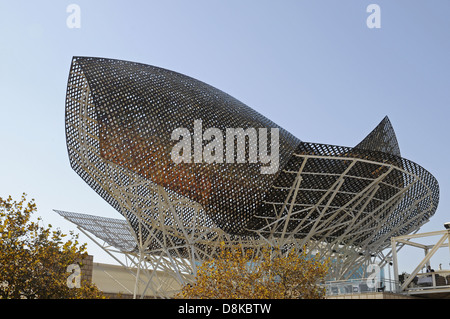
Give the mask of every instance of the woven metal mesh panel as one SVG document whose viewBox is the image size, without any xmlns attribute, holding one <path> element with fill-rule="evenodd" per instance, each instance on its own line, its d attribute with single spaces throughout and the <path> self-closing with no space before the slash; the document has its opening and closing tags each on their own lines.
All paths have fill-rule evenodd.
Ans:
<svg viewBox="0 0 450 319">
<path fill-rule="evenodd" d="M 419 227 L 433 215 L 439 203 L 439 186 L 435 178 L 427 171 L 415 163 L 388 153 L 338 146 L 302 142 L 275 182 L 273 187 L 266 197 L 264 206 L 261 210 L 261 222 L 254 230 L 264 228 L 267 219 L 275 220 L 280 218 L 281 207 L 292 190 L 295 178 L 300 171 L 301 180 L 298 195 L 288 204 L 293 204 L 297 213 L 287 224 L 281 223 L 278 227 L 270 230 L 272 234 L 282 233 L 282 228 L 300 238 L 307 236 L 317 240 L 325 240 L 331 242 L 341 237 L 340 244 L 350 242 L 354 245 L 369 245 L 379 240 L 384 234 L 388 234 L 383 244 L 386 248 L 390 237 L 406 234 Z M 318 216 L 324 209 L 328 213 L 319 220 Z M 321 227 L 328 230 L 320 232 Z"/>
<path fill-rule="evenodd" d="M 58 214 L 83 229 L 93 234 L 97 237 L 103 240 L 110 245 L 125 252 L 136 251 L 136 239 L 133 235 L 129 226 L 125 220 L 116 219 L 90 215 L 64 211 L 54 210 Z"/>
<path fill-rule="evenodd" d="M 342 243 L 351 240 L 353 245 L 365 245 L 385 239 L 385 234 L 405 234 L 425 222 L 436 211 L 439 195 L 439 187 L 434 177 L 417 164 L 400 157 L 400 151 L 391 125 L 387 117 L 359 144 L 353 148 L 302 142 L 263 116 L 227 94 L 204 83 L 181 74 L 148 65 L 109 59 L 77 57 L 73 59 L 68 82 L 66 104 L 66 126 L 67 144 L 71 166 L 94 190 L 126 217 L 137 233 L 139 218 L 160 222 L 173 227 L 173 231 L 154 230 L 152 246 L 161 248 L 166 239 L 174 246 L 186 244 L 183 236 L 176 235 L 179 222 L 189 229 L 194 221 L 207 228 L 217 227 L 229 234 L 240 236 L 284 236 L 287 232 L 295 237 L 331 241 L 342 238 Z M 175 142 L 171 140 L 171 132 L 178 128 L 187 128 L 192 133 L 194 120 L 202 120 L 203 128 L 217 128 L 224 132 L 227 128 L 279 128 L 280 169 L 277 174 L 260 174 L 261 163 L 185 163 L 175 164 L 169 155 Z M 164 187 L 171 200 L 180 201 L 186 199 L 199 204 L 204 209 L 178 208 L 180 219 L 165 216 L 165 221 L 159 221 L 157 216 L 162 208 L 154 205 L 159 199 L 157 185 Z M 295 218 L 286 219 L 286 203 L 292 196 Z M 296 175 L 301 177 L 297 193 L 292 195 Z M 153 207 L 152 210 L 141 211 L 143 207 Z M 366 191 L 372 184 L 371 193 L 367 196 Z M 285 221 L 277 226 L 277 218 Z"/>
<path fill-rule="evenodd" d="M 389 117 L 385 117 L 373 131 L 362 141 L 354 148 L 359 148 L 371 151 L 378 151 L 398 156 L 401 156 L 400 150 L 394 130 L 388 118 Z"/>
<path fill-rule="evenodd" d="M 244 233 L 246 228 L 251 228 L 252 217 L 278 174 L 260 174 L 261 163 L 237 163 L 233 165 L 226 163 L 175 163 L 171 158 L 171 151 L 176 142 L 171 139 L 171 133 L 178 128 L 186 128 L 193 132 L 194 120 L 201 120 L 203 128 L 216 128 L 224 132 L 229 128 L 269 128 L 279 128 L 279 163 L 281 167 L 285 164 L 300 141 L 263 116 L 227 94 L 204 83 L 181 74 L 148 65 L 116 60 L 78 57 L 73 60 L 69 81 L 66 123 L 74 124 L 67 130 L 73 130 L 78 124 L 79 100 L 86 100 L 93 125 L 81 140 L 69 133 L 68 145 L 76 149 L 88 139 L 92 149 L 83 151 L 97 153 L 103 159 L 135 173 L 142 177 L 201 204 L 215 224 L 229 233 L 240 234 Z M 71 161 L 73 167 L 86 181 L 113 205 L 116 200 L 102 190 L 106 187 L 89 177 L 77 161 Z M 80 154 L 70 153 L 71 158 Z M 235 144 L 235 154 L 237 154 L 237 144 Z M 103 169 L 100 162 L 98 169 Z M 204 147 L 206 142 L 202 141 Z"/>
</svg>

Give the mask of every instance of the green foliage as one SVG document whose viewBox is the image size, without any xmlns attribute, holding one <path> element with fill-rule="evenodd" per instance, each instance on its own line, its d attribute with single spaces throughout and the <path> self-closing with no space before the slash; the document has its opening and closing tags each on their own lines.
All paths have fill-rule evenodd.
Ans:
<svg viewBox="0 0 450 319">
<path fill-rule="evenodd" d="M 28 299 L 71 298 L 103 298 L 102 293 L 91 283 L 83 282 L 80 288 L 68 288 L 67 279 L 70 274 L 66 270 L 68 265 L 82 261 L 87 256 L 86 245 L 78 243 L 78 235 L 71 232 L 69 238 L 59 230 L 53 230 L 51 224 L 47 227 L 41 226 L 43 220 L 38 217 L 36 222 L 32 220 L 32 216 L 37 210 L 34 200 L 27 201 L 24 193 L 19 201 L 14 201 L 10 195 L 7 199 L 0 198 L 0 298 Z"/>
<path fill-rule="evenodd" d="M 195 283 L 185 285 L 177 296 L 179 298 L 207 299 L 323 299 L 326 291 L 319 284 L 324 278 L 328 272 L 329 260 L 324 260 L 318 255 L 312 257 L 307 255 L 305 250 L 292 250 L 287 253 L 282 253 L 279 249 L 268 247 L 262 248 L 260 254 L 255 254 L 252 249 L 243 250 L 241 246 L 225 248 L 223 244 L 218 258 L 203 263 L 198 269 Z"/>
</svg>

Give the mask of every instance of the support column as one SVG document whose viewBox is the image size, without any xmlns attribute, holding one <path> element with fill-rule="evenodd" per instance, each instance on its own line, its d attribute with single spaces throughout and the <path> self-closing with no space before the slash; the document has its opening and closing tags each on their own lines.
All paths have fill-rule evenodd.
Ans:
<svg viewBox="0 0 450 319">
<path fill-rule="evenodd" d="M 397 256 L 396 243 L 395 238 L 392 237 L 391 240 L 392 258 L 393 262 L 394 276 L 394 292 L 397 293 L 399 292 L 399 285 L 400 287 L 398 280 L 399 282 L 398 269 L 398 260 Z"/>
</svg>

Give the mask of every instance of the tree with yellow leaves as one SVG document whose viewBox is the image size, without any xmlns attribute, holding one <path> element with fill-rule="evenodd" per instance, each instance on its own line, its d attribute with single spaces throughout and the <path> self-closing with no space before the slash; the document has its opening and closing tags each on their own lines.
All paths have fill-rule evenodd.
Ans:
<svg viewBox="0 0 450 319">
<path fill-rule="evenodd" d="M 328 272 L 329 261 L 321 259 L 318 255 L 312 256 L 308 255 L 305 250 L 292 249 L 288 252 L 283 252 L 277 248 L 266 247 L 260 249 L 258 254 L 254 249 L 244 249 L 240 246 L 227 248 L 222 244 L 218 257 L 212 260 L 204 262 L 198 269 L 194 284 L 185 285 L 177 296 L 178 298 L 205 299 L 315 299 L 324 298 L 325 290 L 320 284 Z"/>
<path fill-rule="evenodd" d="M 7 199 L 0 198 L 0 298 L 25 299 L 45 299 L 68 298 L 72 299 L 91 298 L 105 298 L 95 285 L 85 282 L 81 283 L 80 288 L 71 288 L 68 284 L 68 279 L 71 274 L 67 272 L 67 267 L 83 260 L 87 255 L 86 244 L 80 245 L 78 241 L 78 235 L 71 233 L 71 238 L 64 242 L 63 238 L 67 236 L 59 230 L 52 230 L 52 226 L 45 227 L 40 225 L 42 218 L 32 221 L 32 216 L 37 210 L 34 200 L 27 201 L 24 193 L 20 201 L 14 201 L 10 195 Z"/>
</svg>

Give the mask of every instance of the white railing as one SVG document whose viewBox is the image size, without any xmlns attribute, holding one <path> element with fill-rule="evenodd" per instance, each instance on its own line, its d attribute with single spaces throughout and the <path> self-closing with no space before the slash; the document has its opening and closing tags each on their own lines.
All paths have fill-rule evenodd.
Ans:
<svg viewBox="0 0 450 319">
<path fill-rule="evenodd" d="M 328 281 L 324 283 L 326 290 L 326 296 L 332 296 L 350 294 L 355 294 L 379 292 L 395 292 L 403 294 L 407 294 L 422 293 L 433 290 L 435 292 L 442 290 L 450 291 L 450 270 L 436 270 L 438 271 L 427 273 L 418 273 L 403 291 L 399 291 L 399 288 L 408 277 L 405 278 L 400 282 L 383 278 L 373 279 L 375 278 L 367 278 L 332 281 Z"/>
<path fill-rule="evenodd" d="M 354 279 L 334 281 L 329 281 L 325 282 L 326 291 L 326 295 L 329 296 L 337 295 L 352 294 L 370 293 L 377 292 L 391 292 L 395 291 L 396 283 L 392 280 L 380 278 L 376 279 L 372 278 L 361 278 L 359 279 Z"/>
<path fill-rule="evenodd" d="M 450 289 L 450 270 L 438 270 L 434 272 L 424 273 L 418 273 L 405 289 L 405 292 L 409 293 L 434 289 Z"/>
</svg>

